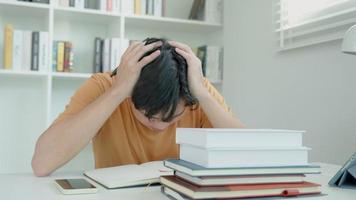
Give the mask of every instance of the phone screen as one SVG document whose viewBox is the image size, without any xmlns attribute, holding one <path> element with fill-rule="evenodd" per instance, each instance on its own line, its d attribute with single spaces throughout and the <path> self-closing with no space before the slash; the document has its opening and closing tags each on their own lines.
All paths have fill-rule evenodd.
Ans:
<svg viewBox="0 0 356 200">
<path fill-rule="evenodd" d="M 87 181 L 84 179 L 57 179 L 59 180 L 54 180 L 64 189 L 81 189 L 96 188 L 95 186 L 91 184 Z"/>
</svg>

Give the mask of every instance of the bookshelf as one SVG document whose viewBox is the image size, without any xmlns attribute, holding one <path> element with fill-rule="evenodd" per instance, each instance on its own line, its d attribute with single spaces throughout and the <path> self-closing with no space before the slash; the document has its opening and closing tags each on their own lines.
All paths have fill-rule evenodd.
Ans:
<svg viewBox="0 0 356 200">
<path fill-rule="evenodd" d="M 185 19 L 189 14 L 193 0 L 167 0 L 167 17 L 160 17 L 144 15 L 128 15 L 120 13 L 111 13 L 99 10 L 85 9 L 80 9 L 69 7 L 60 7 L 52 0 L 47 4 L 34 3 L 11 0 L 0 0 L 0 90 L 1 94 L 0 103 L 0 115 L 1 139 L 0 146 L 15 145 L 14 138 L 20 138 L 24 135 L 28 136 L 28 141 L 21 141 L 21 153 L 16 157 L 25 157 L 24 161 L 14 168 L 0 163 L 0 172 L 27 172 L 31 170 L 30 163 L 35 142 L 40 135 L 64 109 L 70 98 L 82 83 L 92 76 L 94 48 L 94 37 L 108 38 L 113 37 L 141 40 L 147 37 L 163 37 L 183 42 L 195 47 L 207 44 L 212 45 L 222 46 L 223 28 L 221 24 Z M 52 49 L 53 41 L 58 40 L 72 41 L 74 47 L 75 57 L 74 72 L 52 72 L 52 51 L 50 51 L 48 71 L 43 72 L 31 71 L 15 71 L 3 69 L 3 41 L 4 35 L 3 31 L 6 24 L 12 24 L 15 29 L 45 31 L 49 32 L 49 49 Z M 18 163 L 15 158 L 7 157 L 3 160 L 9 163 Z M 5 144 L 8 136 L 3 135 L 12 133 L 10 144 Z M 222 82 L 214 83 L 220 91 Z M 80 158 L 77 162 L 72 165 L 78 165 Z M 3 127 L 2 123 L 7 123 Z"/>
</svg>

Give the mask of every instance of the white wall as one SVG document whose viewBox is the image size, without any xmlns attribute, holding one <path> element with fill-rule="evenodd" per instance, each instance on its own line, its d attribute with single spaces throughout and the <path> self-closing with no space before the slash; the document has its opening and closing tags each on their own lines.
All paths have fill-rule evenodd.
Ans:
<svg viewBox="0 0 356 200">
<path fill-rule="evenodd" d="M 355 124 L 356 118 L 356 56 L 347 55 L 340 53 L 341 40 L 293 50 L 281 53 L 275 52 L 273 29 L 272 0 L 224 0 L 224 36 L 225 54 L 224 85 L 223 89 L 226 99 L 237 114 L 248 127 L 261 128 L 279 128 L 308 130 L 303 140 L 305 145 L 313 148 L 310 154 L 311 161 L 320 161 L 341 164 L 356 150 L 356 128 Z"/>
</svg>

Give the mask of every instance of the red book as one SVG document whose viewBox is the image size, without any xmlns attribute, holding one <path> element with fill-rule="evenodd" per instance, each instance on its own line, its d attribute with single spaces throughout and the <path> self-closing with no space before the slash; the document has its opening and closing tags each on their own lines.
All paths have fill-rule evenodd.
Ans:
<svg viewBox="0 0 356 200">
<path fill-rule="evenodd" d="M 112 1 L 114 0 L 107 0 L 107 11 L 112 12 L 113 10 L 113 2 Z"/>
<path fill-rule="evenodd" d="M 257 197 L 290 196 L 294 196 L 310 194 L 319 194 L 321 193 L 319 184 L 309 182 L 293 183 L 286 183 L 264 184 L 235 185 L 215 186 L 198 186 L 188 182 L 178 177 L 174 176 L 162 176 L 160 179 L 161 184 L 169 188 L 190 198 L 197 199 L 224 198 L 244 198 Z"/>
</svg>

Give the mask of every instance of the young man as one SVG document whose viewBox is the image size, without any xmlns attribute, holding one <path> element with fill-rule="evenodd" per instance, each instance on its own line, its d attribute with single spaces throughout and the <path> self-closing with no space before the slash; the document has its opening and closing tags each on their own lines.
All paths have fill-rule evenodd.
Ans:
<svg viewBox="0 0 356 200">
<path fill-rule="evenodd" d="M 79 88 L 64 111 L 55 121 L 40 137 L 37 142 L 35 151 L 32 161 L 32 167 L 36 176 L 46 176 L 70 160 L 78 153 L 92 140 L 96 168 L 108 167 L 127 164 L 140 163 L 171 158 L 177 158 L 179 154 L 179 147 L 175 142 L 175 131 L 177 127 L 211 128 L 209 127 L 239 128 L 243 127 L 242 123 L 231 113 L 223 98 L 202 75 L 201 62 L 187 45 L 181 43 L 153 38 L 131 44 L 122 57 L 119 67 L 112 73 L 99 73 L 94 75 Z"/>
</svg>

